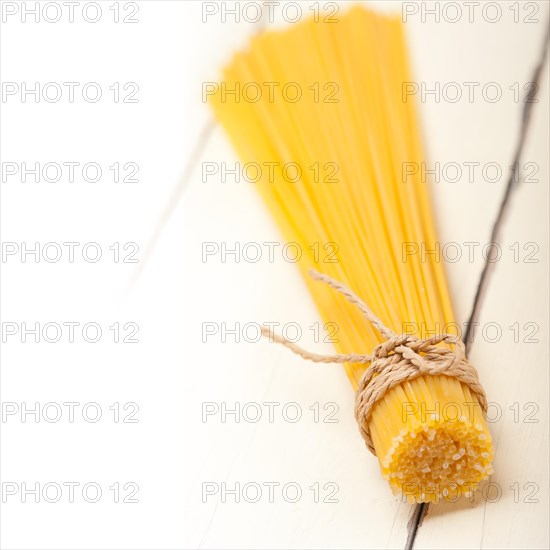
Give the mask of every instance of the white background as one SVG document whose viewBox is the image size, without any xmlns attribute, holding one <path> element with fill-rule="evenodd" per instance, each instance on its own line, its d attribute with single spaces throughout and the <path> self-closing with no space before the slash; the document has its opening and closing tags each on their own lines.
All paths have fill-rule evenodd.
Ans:
<svg viewBox="0 0 550 550">
<path fill-rule="evenodd" d="M 353 394 L 342 369 L 333 365 L 312 366 L 267 343 L 202 338 L 203 323 L 298 322 L 304 329 L 303 345 L 323 352 L 331 347 L 314 341 L 309 327 L 319 319 L 294 266 L 278 256 L 273 263 L 201 258 L 203 243 L 280 242 L 280 236 L 249 184 L 201 178 L 202 162 L 235 162 L 235 156 L 200 95 L 203 81 L 216 81 L 224 61 L 267 21 L 251 23 L 218 12 L 206 18 L 200 1 L 100 1 L 101 16 L 95 24 L 96 9 L 79 2 L 70 23 L 68 7 L 54 2 L 37 23 L 33 14 L 21 15 L 36 3 L 2 2 L 1 81 L 19 86 L 15 95 L 2 94 L 1 117 L 2 187 L 1 191 L 2 269 L 1 473 L 2 493 L 0 547 L 5 549 L 160 548 L 404 548 L 412 508 L 391 493 L 359 437 L 353 417 Z M 503 333 L 497 343 L 480 336 L 470 353 L 490 398 L 502 410 L 502 418 L 491 426 L 497 451 L 494 480 L 504 491 L 500 500 L 433 506 L 418 533 L 416 548 L 548 548 L 548 72 L 546 66 L 522 161 L 536 163 L 536 182 L 519 186 L 503 228 L 503 259 L 497 263 L 479 318 L 481 324 L 498 323 Z M 421 10 L 435 5 L 419 2 L 405 23 L 417 82 L 496 82 L 504 94 L 493 104 L 477 93 L 473 102 L 428 99 L 420 105 L 424 137 L 430 163 L 496 162 L 505 169 L 512 163 L 523 105 L 509 88 L 527 83 L 540 56 L 549 7 L 546 2 L 500 2 L 501 17 L 490 23 L 479 7 L 470 23 L 466 9 L 457 23 L 447 21 L 455 12 L 441 12 L 439 22 Z M 506 171 L 500 181 L 431 181 L 441 242 L 487 244 L 504 187 Z M 468 318 L 484 260 L 479 253 L 446 266 L 459 322 Z M 217 485 L 278 483 L 272 504 L 265 491 L 258 503 L 202 496 L 205 482 Z M 21 164 L 79 162 L 74 181 L 48 182 L 8 171 Z M 202 409 L 206 402 L 230 406 L 258 403 L 265 414 L 257 423 L 214 415 L 203 422 Z M 21 338 L 23 325 L 78 322 L 72 344 L 66 328 L 57 343 Z M 22 245 L 80 242 L 71 263 L 66 245 L 58 262 L 21 254 Z M 56 103 L 21 94 L 22 82 L 31 85 L 60 84 L 64 95 Z M 536 243 L 538 263 L 513 262 L 512 243 Z M 21 412 L 36 405 L 59 404 L 63 414 L 56 423 Z M 137 163 L 137 183 L 113 182 L 113 164 Z M 538 343 L 514 342 L 513 324 L 535 323 Z M 96 184 L 83 180 L 81 166 L 91 162 L 100 164 L 103 176 Z M 121 339 L 129 334 L 127 322 L 138 326 L 137 343 L 115 343 L 112 326 L 119 322 Z M 281 487 L 288 483 L 300 486 L 304 494 L 295 504 L 282 497 Z M 82 258 L 84 244 L 97 242 L 103 255 L 95 264 Z M 86 343 L 81 328 L 95 322 L 103 331 L 98 343 Z M 86 502 L 81 489 L 88 482 L 100 487 L 103 493 L 97 503 Z M 103 95 L 95 104 L 82 98 L 84 84 L 97 83 Z M 338 503 L 316 503 L 310 486 L 320 484 L 321 500 L 336 486 Z M 83 405 L 96 402 L 103 414 L 96 423 L 83 418 Z M 294 424 L 283 417 L 282 408 L 297 402 L 303 417 Z M 378 9 L 401 13 L 401 2 L 364 2 Z M 52 483 L 51 493 L 22 496 L 23 483 L 30 489 Z M 123 262 L 128 252 L 126 242 L 138 245 L 137 263 Z M 536 403 L 536 423 L 524 423 L 528 403 Z M 278 402 L 273 423 L 268 420 L 265 402 Z M 63 82 L 79 82 L 72 103 Z M 132 104 L 121 101 L 136 84 L 139 88 Z M 71 503 L 66 482 L 79 483 Z M 337 405 L 336 423 L 322 422 Z M 78 403 L 72 423 L 66 402 Z M 52 503 L 56 486 L 65 487 L 59 501 Z M 121 502 L 115 502 L 113 485 L 119 483 Z M 117 82 L 121 92 L 118 103 L 111 88 Z M 275 10 L 278 26 L 285 23 L 282 11 Z M 520 422 L 514 422 L 514 403 L 519 405 Z M 133 487 L 135 503 L 123 503 Z M 113 244 L 119 242 L 120 255 L 115 262 Z M 316 423 L 312 408 L 320 407 L 320 421 Z M 313 3 L 301 2 L 304 17 Z M 50 23 L 60 7 L 61 20 Z M 85 409 L 93 418 L 97 406 Z"/>
</svg>

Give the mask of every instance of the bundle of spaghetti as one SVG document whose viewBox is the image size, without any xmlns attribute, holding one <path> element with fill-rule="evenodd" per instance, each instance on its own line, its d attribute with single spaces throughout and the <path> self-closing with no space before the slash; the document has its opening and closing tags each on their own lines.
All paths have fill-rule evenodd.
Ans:
<svg viewBox="0 0 550 550">
<path fill-rule="evenodd" d="M 409 71 L 403 27 L 398 18 L 377 14 L 360 7 L 353 7 L 334 24 L 307 20 L 281 30 L 268 31 L 254 37 L 246 51 L 236 53 L 224 71 L 221 83 L 209 99 L 217 118 L 226 131 L 246 169 L 288 242 L 299 243 L 303 256 L 298 263 L 323 321 L 338 324 L 336 349 L 342 353 L 367 353 L 385 340 L 347 299 L 306 275 L 312 266 L 345 284 L 361 297 L 383 323 L 397 334 L 412 333 L 420 338 L 457 329 L 443 267 L 436 255 L 420 253 L 436 248 L 436 231 L 427 187 L 419 169 L 403 178 L 404 166 L 421 166 L 423 155 L 414 102 L 403 97 L 403 84 L 413 80 Z M 437 501 L 448 494 L 468 494 L 492 472 L 492 441 L 477 395 L 464 383 L 446 375 L 424 375 L 389 389 L 374 407 L 367 423 L 382 473 L 394 491 L 403 493 L 410 502 Z M 368 364 L 348 363 L 344 367 L 355 390 Z"/>
</svg>

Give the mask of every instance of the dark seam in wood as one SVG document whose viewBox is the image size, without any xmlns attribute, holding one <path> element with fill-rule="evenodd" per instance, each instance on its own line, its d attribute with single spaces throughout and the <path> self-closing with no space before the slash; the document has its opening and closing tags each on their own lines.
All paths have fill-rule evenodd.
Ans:
<svg viewBox="0 0 550 550">
<path fill-rule="evenodd" d="M 519 180 L 519 164 L 524 146 L 533 106 L 536 102 L 524 100 L 524 105 L 522 113 L 519 139 L 516 148 L 511 172 L 501 202 L 498 212 L 492 227 L 490 244 L 486 258 L 491 258 L 498 242 L 502 226 L 511 201 L 512 192 L 517 188 Z M 494 268 L 495 263 L 486 260 L 478 284 L 471 312 L 463 339 L 468 353 L 472 339 L 470 338 L 472 325 L 477 320 L 484 295 L 487 289 L 490 276 Z M 404 550 L 412 550 L 420 527 L 429 509 L 429 503 L 422 503 L 415 506 L 408 524 L 408 536 Z M 550 34 L 549 26 L 544 39 L 542 51 L 530 82 L 536 84 L 535 93 L 538 92 L 538 87 L 546 58 L 548 41 Z M 525 99 L 529 99 L 529 92 Z"/>
<path fill-rule="evenodd" d="M 407 527 L 408 531 L 408 535 L 405 547 L 405 550 L 412 550 L 416 537 L 417 533 L 428 510 L 428 506 L 425 502 L 415 506 Z"/>
<path fill-rule="evenodd" d="M 500 206 L 498 213 L 492 228 L 490 240 L 490 247 L 486 257 L 491 259 L 492 253 L 496 251 L 496 245 L 498 245 L 500 233 L 509 206 L 512 193 L 519 185 L 519 163 L 521 158 L 534 102 L 529 101 L 524 103 L 519 139 L 513 161 L 512 169 L 507 184 Z M 477 320 L 490 275 L 494 269 L 495 263 L 486 260 L 481 275 L 478 285 L 471 314 L 469 318 L 464 338 L 467 351 L 469 350 L 469 346 L 473 339 L 470 337 L 473 323 Z M 548 30 L 545 36 L 544 45 L 539 62 L 534 71 L 531 82 L 536 84 L 536 90 L 537 92 L 543 67 L 545 63 L 549 34 Z"/>
</svg>

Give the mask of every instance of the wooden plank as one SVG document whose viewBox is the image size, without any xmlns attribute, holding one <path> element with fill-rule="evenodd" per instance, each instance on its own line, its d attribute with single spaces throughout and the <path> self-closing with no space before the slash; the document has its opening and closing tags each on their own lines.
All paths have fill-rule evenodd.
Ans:
<svg viewBox="0 0 550 550">
<path fill-rule="evenodd" d="M 184 311 L 189 311 L 184 332 L 185 367 L 185 437 L 188 448 L 184 470 L 187 487 L 185 494 L 186 542 L 191 545 L 238 547 L 364 547 L 377 548 L 404 544 L 408 511 L 391 493 L 380 477 L 377 464 L 362 445 L 353 416 L 353 394 L 342 369 L 329 365 L 309 365 L 264 342 L 235 342 L 231 335 L 224 344 L 218 334 L 201 342 L 202 323 L 226 323 L 230 329 L 235 323 L 296 322 L 303 328 L 303 344 L 328 352 L 328 344 L 315 343 L 309 327 L 319 319 L 293 265 L 276 255 L 272 264 L 265 254 L 259 263 L 234 262 L 230 255 L 224 264 L 220 254 L 211 256 L 203 263 L 200 258 L 203 242 L 235 244 L 278 242 L 280 237 L 255 193 L 248 184 L 222 183 L 211 178 L 209 182 L 194 185 L 185 196 L 183 213 L 186 257 Z M 213 496 L 204 505 L 200 500 L 202 484 L 209 481 L 216 483 L 298 483 L 304 493 L 300 501 L 294 505 L 278 496 L 274 503 L 221 503 Z M 259 423 L 235 422 L 230 415 L 226 424 L 217 413 L 202 423 L 200 412 L 204 402 L 231 407 L 253 403 L 262 407 L 264 414 Z M 234 156 L 220 132 L 216 133 L 203 159 L 234 162 Z M 310 485 L 333 483 L 338 487 L 337 503 L 315 503 Z M 280 413 L 291 402 L 298 403 L 304 417 L 297 423 L 286 421 Z M 278 403 L 275 421 L 271 424 L 266 417 L 265 402 Z M 321 421 L 334 407 L 338 408 L 334 424 Z M 321 407 L 320 421 L 316 422 L 311 408 L 317 402 Z M 328 403 L 334 404 L 325 412 L 322 407 Z M 209 289 L 205 292 L 195 293 L 196 288 Z M 352 521 L 355 529 L 347 528 Z"/>
<path fill-rule="evenodd" d="M 549 548 L 548 523 L 549 504 L 548 485 L 548 386 L 549 312 L 547 291 L 549 270 L 548 259 L 548 180 L 550 173 L 548 162 L 548 67 L 547 63 L 537 106 L 534 112 L 523 160 L 535 163 L 537 174 L 519 186 L 503 230 L 501 247 L 502 257 L 497 263 L 481 308 L 479 322 L 471 349 L 471 359 L 477 366 L 491 404 L 489 413 L 496 451 L 495 473 L 471 502 L 432 506 L 417 535 L 416 547 L 421 548 L 513 548 Z"/>
</svg>

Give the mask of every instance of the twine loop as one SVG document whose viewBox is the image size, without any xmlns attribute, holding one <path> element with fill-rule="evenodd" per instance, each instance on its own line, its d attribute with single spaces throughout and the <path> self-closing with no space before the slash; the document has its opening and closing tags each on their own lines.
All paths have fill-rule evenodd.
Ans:
<svg viewBox="0 0 550 550">
<path fill-rule="evenodd" d="M 341 293 L 358 308 L 386 339 L 374 348 L 370 355 L 352 354 L 323 355 L 309 352 L 276 334 L 267 326 L 262 327 L 262 334 L 273 342 L 280 343 L 305 359 L 323 363 L 370 363 L 360 380 L 355 396 L 355 416 L 362 436 L 368 449 L 375 455 L 375 450 L 369 428 L 369 421 L 375 405 L 383 398 L 387 391 L 403 383 L 424 375 L 445 375 L 456 379 L 468 386 L 476 396 L 483 411 L 487 411 L 487 400 L 476 369 L 467 359 L 464 344 L 456 335 L 443 334 L 420 339 L 410 334 L 396 334 L 384 324 L 349 288 L 328 276 L 310 269 L 310 274 L 314 279 L 322 281 Z M 442 343 L 451 345 L 452 347 L 440 347 Z"/>
</svg>

